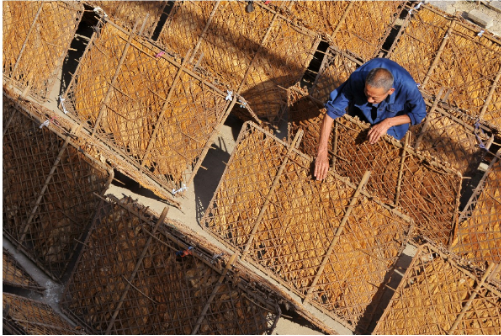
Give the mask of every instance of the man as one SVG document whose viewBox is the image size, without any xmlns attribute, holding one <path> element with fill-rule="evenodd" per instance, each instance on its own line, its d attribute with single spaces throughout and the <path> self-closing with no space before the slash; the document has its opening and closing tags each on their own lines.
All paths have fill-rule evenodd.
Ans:
<svg viewBox="0 0 501 336">
<path fill-rule="evenodd" d="M 369 130 L 368 139 L 370 144 L 375 144 L 385 133 L 399 140 L 404 136 L 410 125 L 418 124 L 426 117 L 426 106 L 417 85 L 411 76 L 403 67 L 388 59 L 377 58 L 367 62 L 351 74 L 348 80 L 330 94 L 330 99 L 325 105 L 327 111 L 322 124 L 314 175 L 318 181 L 326 178 L 329 167 L 328 152 L 328 140 L 333 124 L 333 120 L 345 114 L 348 106 L 348 114 L 356 116 L 374 126 Z"/>
</svg>

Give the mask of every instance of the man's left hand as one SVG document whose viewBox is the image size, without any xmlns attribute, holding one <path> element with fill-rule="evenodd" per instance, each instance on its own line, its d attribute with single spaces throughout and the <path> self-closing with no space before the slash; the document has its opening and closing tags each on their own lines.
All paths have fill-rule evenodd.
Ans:
<svg viewBox="0 0 501 336">
<path fill-rule="evenodd" d="M 387 133 L 388 129 L 392 126 L 390 121 L 387 118 L 379 123 L 373 126 L 369 131 L 368 135 L 369 143 L 371 144 L 375 144 L 381 137 Z"/>
</svg>

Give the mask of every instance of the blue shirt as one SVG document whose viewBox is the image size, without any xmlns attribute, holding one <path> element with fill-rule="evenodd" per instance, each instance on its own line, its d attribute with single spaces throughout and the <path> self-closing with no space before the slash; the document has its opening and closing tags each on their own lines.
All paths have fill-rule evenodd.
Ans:
<svg viewBox="0 0 501 336">
<path fill-rule="evenodd" d="M 407 70 L 391 60 L 382 58 L 377 58 L 367 62 L 352 73 L 348 80 L 341 85 L 330 94 L 330 99 L 325 105 L 328 115 L 334 119 L 340 117 L 346 113 L 346 109 L 350 102 L 359 109 L 371 124 L 376 124 L 387 118 L 403 115 L 408 115 L 411 121 L 411 125 L 419 124 L 426 116 L 426 106 L 422 96 L 418 89 L 417 85 Z M 384 68 L 390 71 L 394 78 L 393 88 L 396 90 L 377 106 L 377 116 L 374 120 L 371 115 L 371 109 L 373 105 L 368 102 L 364 92 L 365 84 L 365 80 L 370 70 L 376 68 Z M 394 126 L 389 129 L 387 134 L 399 140 L 403 137 L 409 128 L 409 123 L 401 125 Z"/>
</svg>

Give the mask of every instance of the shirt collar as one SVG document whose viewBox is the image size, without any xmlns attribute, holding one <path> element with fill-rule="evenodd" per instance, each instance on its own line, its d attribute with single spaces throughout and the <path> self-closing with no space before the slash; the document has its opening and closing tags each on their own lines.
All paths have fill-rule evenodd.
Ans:
<svg viewBox="0 0 501 336">
<path fill-rule="evenodd" d="M 396 92 L 396 91 L 392 93 L 394 94 L 389 95 L 385 100 L 387 104 L 393 104 L 395 101 Z"/>
</svg>

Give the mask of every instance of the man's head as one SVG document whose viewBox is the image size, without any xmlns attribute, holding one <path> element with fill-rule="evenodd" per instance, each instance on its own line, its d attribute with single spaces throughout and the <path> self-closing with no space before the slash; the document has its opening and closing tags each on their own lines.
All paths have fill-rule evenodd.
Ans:
<svg viewBox="0 0 501 336">
<path fill-rule="evenodd" d="M 390 71 L 386 69 L 382 68 L 373 68 L 368 74 L 366 79 L 364 92 L 366 96 L 369 103 L 376 104 L 380 103 L 384 100 L 396 90 L 393 87 L 394 78 Z"/>
</svg>

